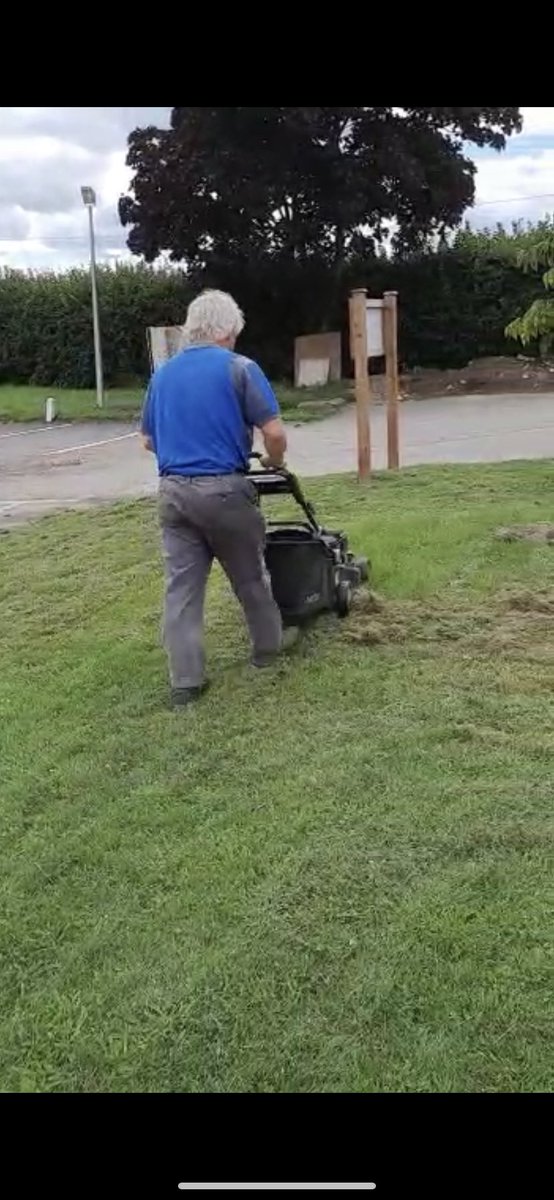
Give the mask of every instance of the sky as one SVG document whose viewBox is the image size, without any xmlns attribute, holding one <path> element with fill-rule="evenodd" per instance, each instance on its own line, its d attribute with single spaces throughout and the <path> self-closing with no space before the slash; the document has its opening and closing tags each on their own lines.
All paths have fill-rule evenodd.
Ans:
<svg viewBox="0 0 554 1200">
<path fill-rule="evenodd" d="M 127 136 L 136 126 L 150 124 L 167 125 L 171 109 L 139 107 L 36 107 L 14 108 L 0 107 L 0 266 L 57 269 L 87 263 L 89 236 L 79 188 L 84 184 L 94 187 L 97 194 L 96 226 L 98 259 L 109 263 L 126 259 L 125 234 L 117 216 L 117 200 L 126 191 L 131 175 L 125 165 Z M 487 149 L 468 148 L 478 167 L 476 205 L 467 216 L 474 228 L 517 219 L 534 220 L 554 211 L 554 107 L 523 108 L 524 132 L 508 140 L 508 149 L 500 155 Z"/>
</svg>

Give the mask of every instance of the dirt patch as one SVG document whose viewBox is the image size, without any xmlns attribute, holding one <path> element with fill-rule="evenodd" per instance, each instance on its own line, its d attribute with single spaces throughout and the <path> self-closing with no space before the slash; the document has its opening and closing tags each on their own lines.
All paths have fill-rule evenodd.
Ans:
<svg viewBox="0 0 554 1200">
<path fill-rule="evenodd" d="M 516 393 L 541 393 L 554 391 L 554 359 L 537 359 L 521 355 L 512 357 L 505 356 L 489 357 L 470 361 L 465 367 L 445 369 L 416 367 L 402 373 L 399 380 L 399 394 L 402 401 L 477 394 L 492 395 Z M 354 399 L 354 384 L 350 382 L 343 384 L 343 395 L 332 399 L 324 397 L 300 400 L 298 412 L 315 416 L 330 415 Z M 386 380 L 384 374 L 372 374 L 370 381 L 372 402 L 379 405 L 386 401 Z"/>
<path fill-rule="evenodd" d="M 554 525 L 546 523 L 539 523 L 530 525 L 520 525 L 509 527 L 499 527 L 495 532 L 496 539 L 509 542 L 526 541 L 548 543 L 554 543 Z"/>
<path fill-rule="evenodd" d="M 2 464 L 2 477 L 23 478 L 30 476 L 42 476 L 47 475 L 53 470 L 83 466 L 84 462 L 82 457 L 61 455 L 57 457 L 48 458 L 44 456 L 6 464 Z"/>
<path fill-rule="evenodd" d="M 443 370 L 424 368 L 416 368 L 402 376 L 401 387 L 404 398 L 429 398 L 442 395 L 493 394 L 516 392 L 546 392 L 554 390 L 554 360 L 541 360 L 520 355 L 516 357 L 501 356 L 484 358 L 470 361 L 465 368 Z"/>
<path fill-rule="evenodd" d="M 353 394 L 350 390 L 345 396 L 328 399 L 320 399 L 300 400 L 296 411 L 300 414 L 307 414 L 311 416 L 330 415 L 346 406 L 354 398 Z"/>
<path fill-rule="evenodd" d="M 83 465 L 83 459 L 79 457 L 70 458 L 66 456 L 55 459 L 50 459 L 45 463 L 45 467 L 47 470 L 54 469 L 79 466 Z"/>
</svg>

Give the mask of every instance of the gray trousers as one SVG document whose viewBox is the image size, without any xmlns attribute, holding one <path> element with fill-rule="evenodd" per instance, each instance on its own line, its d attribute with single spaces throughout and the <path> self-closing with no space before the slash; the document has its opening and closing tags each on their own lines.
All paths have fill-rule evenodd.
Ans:
<svg viewBox="0 0 554 1200">
<path fill-rule="evenodd" d="M 163 543 L 166 583 L 164 617 L 164 644 L 168 655 L 171 683 L 175 689 L 202 686 L 205 666 L 203 627 L 205 593 L 208 576 L 214 558 L 220 562 L 243 609 L 249 630 L 254 655 L 270 655 L 281 650 L 282 624 L 279 610 L 274 600 L 264 560 L 265 526 L 253 486 L 244 475 L 235 474 L 222 476 L 161 477 L 158 504 Z"/>
</svg>

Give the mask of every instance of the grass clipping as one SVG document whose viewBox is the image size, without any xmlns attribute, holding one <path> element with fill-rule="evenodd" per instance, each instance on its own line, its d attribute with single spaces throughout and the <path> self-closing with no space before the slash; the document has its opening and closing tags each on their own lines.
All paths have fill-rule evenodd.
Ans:
<svg viewBox="0 0 554 1200">
<path fill-rule="evenodd" d="M 500 527 L 495 531 L 495 539 L 508 542 L 525 541 L 544 543 L 554 543 L 554 525 L 546 523 L 538 523 L 530 525 L 519 525 L 508 527 Z"/>
<path fill-rule="evenodd" d="M 386 601 L 373 590 L 361 589 L 355 594 L 351 615 L 341 631 L 344 641 L 361 646 L 375 647 L 415 642 L 431 647 L 457 642 L 467 643 L 473 652 L 494 653 L 501 651 L 520 653 L 542 660 L 554 658 L 554 646 L 552 636 L 554 620 L 554 592 L 547 589 L 536 591 L 516 589 L 506 590 L 476 606 L 446 606 L 442 601 Z"/>
</svg>

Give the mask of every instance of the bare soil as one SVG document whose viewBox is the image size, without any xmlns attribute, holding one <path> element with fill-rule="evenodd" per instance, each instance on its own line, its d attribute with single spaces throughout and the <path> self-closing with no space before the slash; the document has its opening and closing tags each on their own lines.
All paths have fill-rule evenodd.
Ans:
<svg viewBox="0 0 554 1200">
<path fill-rule="evenodd" d="M 484 358 L 471 361 L 465 367 L 453 369 L 415 368 L 402 374 L 399 381 L 401 400 L 432 399 L 438 397 L 459 396 L 475 394 L 486 395 L 547 393 L 554 390 L 554 359 L 536 359 L 521 355 L 516 357 L 501 356 Z M 300 400 L 297 412 L 302 419 L 327 416 L 354 400 L 354 384 L 352 380 L 343 380 L 332 393 L 316 389 Z M 374 374 L 370 379 L 372 400 L 376 404 L 385 403 L 386 382 L 384 374 Z"/>
<path fill-rule="evenodd" d="M 554 388 L 554 360 L 541 360 L 524 356 L 511 357 L 500 356 L 472 360 L 465 368 L 444 370 L 425 368 L 415 368 L 401 377 L 401 389 L 404 399 L 430 398 L 434 396 L 473 394 L 492 394 L 549 391 Z"/>
</svg>

